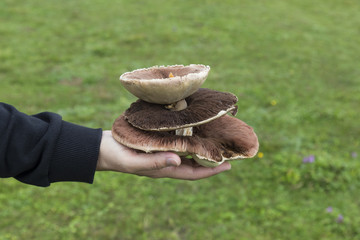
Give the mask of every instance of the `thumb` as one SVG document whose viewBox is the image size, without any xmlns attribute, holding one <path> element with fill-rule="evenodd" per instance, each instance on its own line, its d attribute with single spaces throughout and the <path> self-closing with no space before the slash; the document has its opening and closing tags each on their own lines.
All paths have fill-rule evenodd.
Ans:
<svg viewBox="0 0 360 240">
<path fill-rule="evenodd" d="M 142 166 L 138 167 L 142 170 L 159 170 L 163 168 L 173 166 L 177 167 L 181 164 L 181 160 L 179 156 L 177 154 L 170 152 L 157 152 L 159 153 L 142 154 L 141 158 Z"/>
</svg>

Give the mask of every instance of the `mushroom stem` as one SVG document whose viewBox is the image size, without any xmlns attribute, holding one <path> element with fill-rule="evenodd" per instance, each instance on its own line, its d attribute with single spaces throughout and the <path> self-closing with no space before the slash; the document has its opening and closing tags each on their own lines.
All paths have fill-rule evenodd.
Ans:
<svg viewBox="0 0 360 240">
<path fill-rule="evenodd" d="M 175 134 L 179 136 L 192 136 L 193 131 L 193 127 L 187 127 L 189 128 L 184 128 L 175 130 Z"/>
<path fill-rule="evenodd" d="M 187 103 L 185 99 L 183 99 L 179 101 L 165 106 L 165 108 L 166 108 L 172 111 L 179 111 L 183 110 L 187 108 Z"/>
<path fill-rule="evenodd" d="M 183 110 L 187 108 L 187 103 L 185 99 L 183 99 L 179 101 L 168 105 L 165 105 L 165 109 L 166 108 L 172 111 L 179 111 Z M 187 128 L 178 129 L 175 131 L 176 135 L 181 136 L 192 136 L 193 130 L 192 126 Z"/>
</svg>

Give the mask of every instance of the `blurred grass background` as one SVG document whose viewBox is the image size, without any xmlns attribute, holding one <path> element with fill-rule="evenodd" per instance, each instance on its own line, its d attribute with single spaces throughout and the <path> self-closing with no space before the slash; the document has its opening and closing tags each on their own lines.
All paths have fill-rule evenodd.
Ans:
<svg viewBox="0 0 360 240">
<path fill-rule="evenodd" d="M 135 69 L 159 65 L 200 63 L 210 65 L 212 69 L 204 87 L 232 92 L 239 97 L 239 111 L 237 117 L 254 127 L 260 141 L 260 154 L 256 158 L 232 163 L 232 170 L 208 179 L 192 182 L 164 179 L 154 179 L 107 172 L 96 173 L 94 185 L 75 183 L 57 183 L 48 188 L 39 188 L 22 184 L 12 179 L 0 179 L 0 239 L 168 239 L 262 239 L 360 239 L 360 149 L 359 105 L 360 101 L 360 8 L 357 0 L 298 0 L 280 1 L 252 0 L 193 1 L 155 0 L 151 1 L 109 0 L 48 1 L 2 0 L 0 4 L 0 101 L 6 102 L 29 114 L 50 111 L 60 113 L 65 120 L 90 127 L 110 129 L 114 119 L 136 99 L 119 84 L 118 78 L 121 73 Z M 313 155 L 314 162 L 303 162 Z"/>
</svg>

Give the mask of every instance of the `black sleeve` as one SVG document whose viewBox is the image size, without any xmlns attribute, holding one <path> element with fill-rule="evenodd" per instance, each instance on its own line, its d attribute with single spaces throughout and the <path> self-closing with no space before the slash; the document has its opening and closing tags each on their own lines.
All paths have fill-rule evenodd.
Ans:
<svg viewBox="0 0 360 240">
<path fill-rule="evenodd" d="M 50 113 L 46 112 L 31 116 L 25 114 L 18 111 L 13 107 L 4 103 L 0 103 L 0 178 L 13 177 L 24 183 L 40 186 L 49 186 L 52 182 L 67 181 L 71 181 L 92 183 L 94 176 L 99 153 L 100 144 L 102 133 L 102 129 L 92 129 L 73 124 L 62 120 L 61 116 L 54 113 Z"/>
</svg>

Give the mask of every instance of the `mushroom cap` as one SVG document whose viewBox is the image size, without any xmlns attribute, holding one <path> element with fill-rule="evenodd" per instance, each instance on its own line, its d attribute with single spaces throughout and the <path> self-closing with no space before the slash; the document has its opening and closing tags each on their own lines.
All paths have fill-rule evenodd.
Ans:
<svg viewBox="0 0 360 240">
<path fill-rule="evenodd" d="M 252 128 L 242 121 L 236 118 L 226 115 L 205 124 L 197 126 L 193 128 L 193 136 L 178 136 L 173 132 L 158 132 L 146 131 L 132 127 L 125 119 L 123 114 L 115 120 L 112 129 L 112 134 L 115 140 L 124 145 L 130 148 L 140 150 L 146 152 L 170 151 L 178 153 L 180 155 L 191 155 L 195 161 L 204 166 L 209 167 L 217 166 L 227 160 L 232 160 L 246 158 L 250 158 L 256 155 L 259 147 L 258 139 Z"/>
<path fill-rule="evenodd" d="M 203 88 L 200 88 L 199 90 L 185 99 L 188 105 L 186 109 L 179 111 L 173 111 L 166 109 L 164 105 L 154 104 L 139 100 L 131 104 L 130 108 L 125 111 L 124 115 L 126 120 L 134 127 L 149 131 L 167 131 L 200 125 L 213 120 L 222 116 L 229 112 L 235 115 L 237 110 L 237 106 L 235 106 L 238 100 L 236 96 L 230 93 L 226 93 Z"/>
<path fill-rule="evenodd" d="M 182 65 L 162 66 L 156 66 L 148 68 L 140 69 L 125 73 L 120 76 L 120 80 L 123 85 L 130 93 L 143 100 L 151 103 L 164 104 L 171 104 L 187 97 L 196 92 L 206 79 L 210 70 L 209 66 L 193 64 L 186 66 Z M 169 77 L 171 72 L 174 77 Z"/>
</svg>

